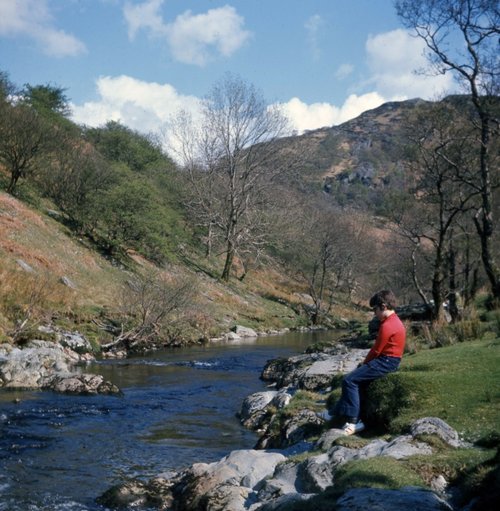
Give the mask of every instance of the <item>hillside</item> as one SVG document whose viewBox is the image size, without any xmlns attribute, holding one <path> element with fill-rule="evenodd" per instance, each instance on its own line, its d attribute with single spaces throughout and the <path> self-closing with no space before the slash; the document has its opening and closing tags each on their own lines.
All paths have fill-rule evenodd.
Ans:
<svg viewBox="0 0 500 511">
<path fill-rule="evenodd" d="M 337 126 L 323 128 L 307 132 L 299 137 L 305 141 L 308 148 L 308 155 L 304 167 L 307 179 L 314 183 L 321 184 L 325 191 L 330 191 L 334 182 L 352 184 L 359 183 L 369 186 L 377 187 L 387 183 L 397 170 L 400 157 L 400 146 L 404 118 L 411 111 L 428 102 L 418 99 L 399 102 L 388 102 L 375 109 L 364 112 L 356 118 Z"/>
<path fill-rule="evenodd" d="M 38 210 L 5 193 L 0 192 L 0 276 L 2 283 L 0 291 L 0 339 L 6 339 L 23 322 L 33 328 L 49 323 L 82 330 L 96 342 L 108 341 L 110 336 L 96 327 L 95 320 L 99 322 L 120 316 L 120 306 L 127 283 L 134 274 L 150 271 L 188 282 L 193 291 L 176 342 L 191 342 L 218 336 L 240 323 L 262 331 L 298 327 L 307 323 L 301 307 L 305 300 L 302 286 L 288 277 L 278 267 L 255 270 L 247 282 L 236 280 L 227 285 L 211 274 L 203 259 L 196 262 L 193 257 L 184 263 L 166 265 L 161 271 L 137 253 L 130 250 L 126 264 L 101 254 L 86 240 L 77 236 L 60 222 L 59 214 L 52 210 Z M 336 314 L 347 312 L 339 308 Z"/>
</svg>

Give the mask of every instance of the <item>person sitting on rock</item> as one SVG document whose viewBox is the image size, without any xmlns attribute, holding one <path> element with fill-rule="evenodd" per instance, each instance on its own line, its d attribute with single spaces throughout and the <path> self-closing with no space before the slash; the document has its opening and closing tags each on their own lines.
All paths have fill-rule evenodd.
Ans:
<svg viewBox="0 0 500 511">
<path fill-rule="evenodd" d="M 347 436 L 363 431 L 366 427 L 360 418 L 360 387 L 369 383 L 397 370 L 400 364 L 404 349 L 406 338 L 406 330 L 403 324 L 395 312 L 396 298 L 391 290 L 381 290 L 372 296 L 369 303 L 380 322 L 380 326 L 374 346 L 370 350 L 362 364 L 343 378 L 341 399 L 336 403 L 333 412 L 334 417 L 345 417 L 346 421 L 342 429 Z M 328 421 L 333 417 L 326 411 L 319 415 Z"/>
</svg>

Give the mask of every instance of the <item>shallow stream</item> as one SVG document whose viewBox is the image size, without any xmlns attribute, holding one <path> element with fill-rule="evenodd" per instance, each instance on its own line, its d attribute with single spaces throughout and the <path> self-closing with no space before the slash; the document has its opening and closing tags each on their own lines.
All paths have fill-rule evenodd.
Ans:
<svg viewBox="0 0 500 511">
<path fill-rule="evenodd" d="M 306 346 L 323 338 L 331 338 L 339 334 L 329 332 L 309 334 L 290 334 L 259 338 L 251 342 L 224 344 L 168 350 L 126 360 L 102 361 L 87 367 L 84 371 L 99 373 L 122 389 L 124 396 L 71 396 L 42 391 L 28 392 L 0 391 L 0 511 L 102 511 L 94 499 L 111 486 L 132 477 L 147 479 L 162 472 L 184 468 L 195 462 L 214 462 L 235 449 L 252 448 L 257 440 L 255 434 L 242 427 L 235 415 L 247 395 L 265 389 L 266 384 L 258 378 L 267 360 L 302 352 Z"/>
</svg>

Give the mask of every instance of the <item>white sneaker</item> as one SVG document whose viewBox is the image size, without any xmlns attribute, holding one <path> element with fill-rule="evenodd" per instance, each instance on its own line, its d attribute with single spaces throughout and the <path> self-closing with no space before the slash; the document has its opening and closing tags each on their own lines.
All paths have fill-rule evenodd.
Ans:
<svg viewBox="0 0 500 511">
<path fill-rule="evenodd" d="M 362 431 L 365 429 L 365 424 L 361 421 L 356 422 L 358 423 L 348 423 L 350 422 L 345 423 L 342 429 L 344 432 L 344 434 L 348 436 L 353 435 Z"/>
<path fill-rule="evenodd" d="M 333 415 L 330 414 L 328 410 L 323 410 L 325 411 L 319 412 L 316 415 L 320 418 L 326 421 L 328 421 L 332 420 L 333 416 Z"/>
</svg>

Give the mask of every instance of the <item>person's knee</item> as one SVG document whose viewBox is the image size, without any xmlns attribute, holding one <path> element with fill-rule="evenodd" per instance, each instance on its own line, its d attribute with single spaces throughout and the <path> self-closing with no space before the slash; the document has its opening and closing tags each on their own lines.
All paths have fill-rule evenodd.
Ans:
<svg viewBox="0 0 500 511">
<path fill-rule="evenodd" d="M 344 389 L 349 388 L 353 388 L 357 387 L 357 385 L 354 379 L 348 375 L 344 377 L 342 382 L 342 386 Z"/>
</svg>

